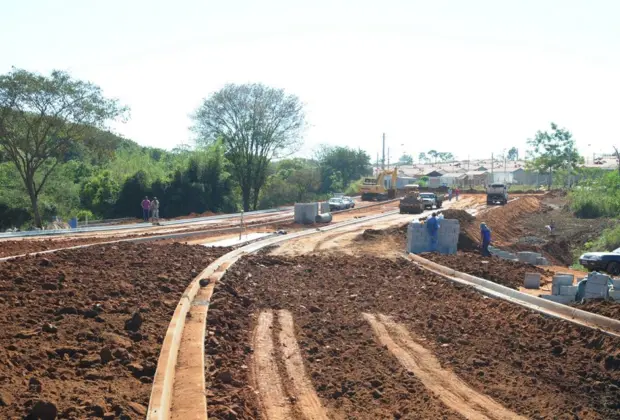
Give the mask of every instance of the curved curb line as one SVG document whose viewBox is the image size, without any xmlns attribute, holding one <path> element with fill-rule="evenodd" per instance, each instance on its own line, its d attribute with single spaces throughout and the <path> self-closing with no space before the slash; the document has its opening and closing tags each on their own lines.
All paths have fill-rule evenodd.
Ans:
<svg viewBox="0 0 620 420">
<path fill-rule="evenodd" d="M 399 215 L 399 210 L 394 210 L 382 214 L 350 220 L 327 226 L 293 233 L 285 236 L 272 237 L 249 244 L 228 253 L 219 258 L 202 271 L 188 286 L 175 310 L 166 333 L 161 349 L 153 384 L 147 415 L 147 419 L 154 420 L 168 420 L 171 415 L 171 411 L 175 372 L 181 340 L 187 314 L 196 295 L 200 290 L 201 296 L 206 302 L 211 299 L 216 282 L 220 280 L 226 272 L 241 256 L 255 252 L 265 247 L 298 238 L 357 224 L 361 224 L 380 218 Z M 202 354 L 200 364 L 195 377 L 197 385 L 204 399 L 205 392 L 204 371 L 204 346 L 202 346 Z M 197 419 L 207 419 L 207 413 L 203 402 L 194 401 L 196 409 L 191 417 Z M 201 286 L 201 280 L 208 279 L 208 284 Z M 204 319 L 204 331 L 206 327 L 207 315 Z M 198 381 L 198 374 L 203 378 Z"/>
<path fill-rule="evenodd" d="M 554 302 L 524 293 L 481 278 L 457 271 L 433 262 L 414 254 L 408 254 L 408 258 L 423 268 L 433 272 L 455 282 L 473 287 L 484 294 L 506 300 L 535 311 L 571 322 L 581 326 L 599 330 L 611 335 L 620 336 L 620 321 L 572 307 Z"/>
</svg>

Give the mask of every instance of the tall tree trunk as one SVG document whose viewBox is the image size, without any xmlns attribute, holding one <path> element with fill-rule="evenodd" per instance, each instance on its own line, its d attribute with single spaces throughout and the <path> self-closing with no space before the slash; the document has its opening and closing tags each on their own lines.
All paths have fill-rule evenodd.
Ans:
<svg viewBox="0 0 620 420">
<path fill-rule="evenodd" d="M 253 202 L 253 210 L 256 211 L 258 207 L 258 203 L 259 199 L 260 188 L 256 188 L 254 189 Z"/>
<path fill-rule="evenodd" d="M 38 206 L 38 197 L 35 191 L 35 187 L 32 179 L 27 179 L 27 189 L 29 197 L 31 201 L 32 208 L 34 217 L 34 223 L 36 227 L 42 228 L 42 222 Z"/>
<path fill-rule="evenodd" d="M 244 212 L 248 212 L 250 210 L 250 206 L 251 188 L 249 185 L 245 185 L 243 186 L 242 187 L 242 199 Z"/>
</svg>

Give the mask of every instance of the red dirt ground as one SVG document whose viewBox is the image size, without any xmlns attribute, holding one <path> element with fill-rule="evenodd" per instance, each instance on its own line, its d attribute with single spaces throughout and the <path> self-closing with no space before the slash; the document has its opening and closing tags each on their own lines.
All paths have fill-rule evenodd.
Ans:
<svg viewBox="0 0 620 420">
<path fill-rule="evenodd" d="M 497 257 L 482 257 L 480 254 L 471 252 L 459 252 L 455 255 L 443 255 L 435 253 L 431 253 L 421 254 L 420 256 L 437 263 L 471 275 L 479 277 L 517 290 L 524 285 L 525 273 L 536 272 L 545 276 L 554 276 L 552 272 L 527 264 L 505 260 Z"/>
<path fill-rule="evenodd" d="M 451 370 L 473 388 L 521 415 L 535 419 L 620 419 L 620 340 L 567 322 L 546 317 L 510 303 L 485 297 L 468 288 L 446 281 L 419 269 L 406 260 L 393 261 L 371 257 L 313 256 L 290 259 L 268 256 L 250 256 L 235 264 L 216 287 L 208 322 L 207 358 L 208 409 L 210 418 L 261 419 L 255 391 L 250 385 L 249 368 L 252 354 L 251 335 L 258 311 L 265 309 L 286 309 L 292 312 L 306 371 L 325 408 L 336 417 L 367 419 L 392 418 L 462 418 L 446 407 L 377 342 L 369 326 L 361 317 L 362 311 L 391 315 L 419 337 L 440 361 L 443 368 Z"/>
<path fill-rule="evenodd" d="M 183 292 L 194 276 L 227 250 L 181 245 L 147 245 L 121 244 L 114 246 L 97 246 L 81 250 L 65 251 L 40 257 L 29 257 L 0 263 L 0 418 L 53 418 L 52 413 L 63 419 L 91 418 L 126 419 L 144 418 L 160 348 L 172 314 Z"/>
</svg>

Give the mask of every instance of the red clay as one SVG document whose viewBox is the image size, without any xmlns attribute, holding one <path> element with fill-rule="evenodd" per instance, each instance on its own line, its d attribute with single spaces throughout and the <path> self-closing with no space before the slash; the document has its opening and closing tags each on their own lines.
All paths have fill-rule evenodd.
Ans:
<svg viewBox="0 0 620 420">
<path fill-rule="evenodd" d="M 0 418 L 22 418 L 27 416 L 53 418 L 50 413 L 55 412 L 58 418 L 120 418 L 144 418 L 160 348 L 168 323 L 184 289 L 195 275 L 227 250 L 179 245 L 148 245 L 121 244 L 113 246 L 97 246 L 80 250 L 65 251 L 40 257 L 27 257 L 0 264 L 0 389 Z"/>
</svg>

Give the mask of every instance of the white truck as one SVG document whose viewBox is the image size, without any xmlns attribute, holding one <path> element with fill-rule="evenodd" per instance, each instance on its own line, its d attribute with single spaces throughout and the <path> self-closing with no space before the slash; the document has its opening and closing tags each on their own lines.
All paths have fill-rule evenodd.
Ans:
<svg viewBox="0 0 620 420">
<path fill-rule="evenodd" d="M 505 205 L 508 201 L 508 197 L 507 186 L 504 184 L 492 184 L 487 187 L 487 205 L 491 205 L 496 204 Z"/>
</svg>

